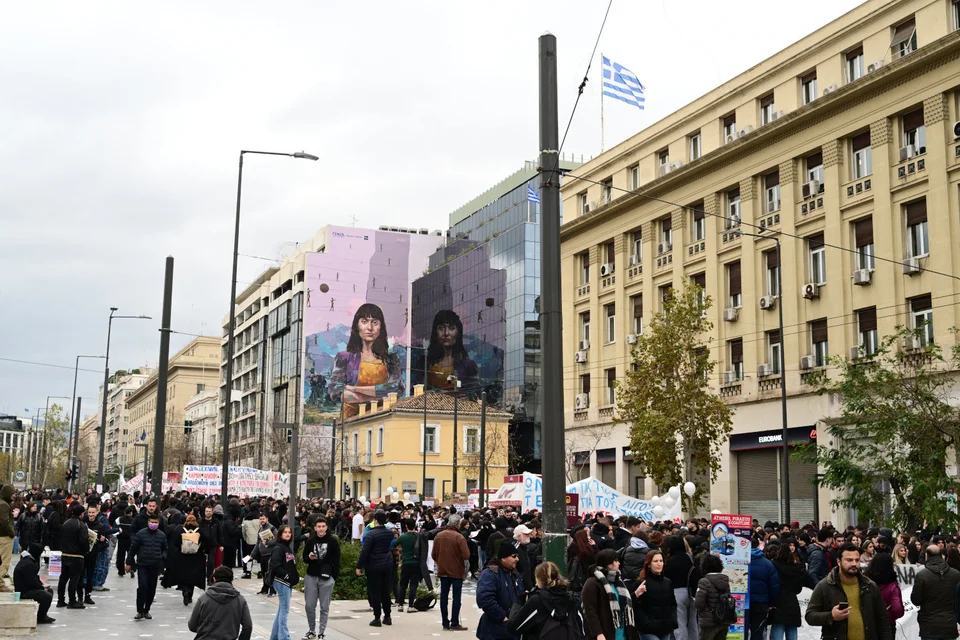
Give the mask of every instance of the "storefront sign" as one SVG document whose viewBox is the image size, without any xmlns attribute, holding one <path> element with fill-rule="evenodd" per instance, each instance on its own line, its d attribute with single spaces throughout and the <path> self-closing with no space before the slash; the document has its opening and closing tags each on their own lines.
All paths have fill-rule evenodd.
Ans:
<svg viewBox="0 0 960 640">
<path fill-rule="evenodd" d="M 730 451 L 739 451 L 769 448 L 783 448 L 783 437 L 782 430 L 775 430 L 731 435 L 729 441 Z M 791 446 L 810 443 L 816 441 L 817 434 L 815 426 L 797 427 L 788 429 L 788 441 Z"/>
</svg>

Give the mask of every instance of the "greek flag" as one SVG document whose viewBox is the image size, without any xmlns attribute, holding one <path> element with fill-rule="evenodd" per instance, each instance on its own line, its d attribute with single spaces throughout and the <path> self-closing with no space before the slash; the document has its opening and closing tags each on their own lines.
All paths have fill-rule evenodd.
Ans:
<svg viewBox="0 0 960 640">
<path fill-rule="evenodd" d="M 635 75 L 628 69 L 602 55 L 603 71 L 603 95 L 619 100 L 643 110 L 645 100 L 644 96 L 645 88 Z"/>
<path fill-rule="evenodd" d="M 527 201 L 538 204 L 541 202 L 539 194 L 532 188 L 529 184 L 527 187 Z"/>
</svg>

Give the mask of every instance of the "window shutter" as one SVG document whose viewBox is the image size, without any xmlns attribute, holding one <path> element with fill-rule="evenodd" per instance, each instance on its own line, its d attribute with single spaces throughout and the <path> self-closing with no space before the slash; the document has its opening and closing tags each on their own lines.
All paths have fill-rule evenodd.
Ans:
<svg viewBox="0 0 960 640">
<path fill-rule="evenodd" d="M 643 318 L 643 306 L 642 295 L 638 295 L 632 297 L 633 305 L 633 316 L 636 318 Z"/>
<path fill-rule="evenodd" d="M 582 386 L 582 393 L 590 393 L 591 384 L 590 374 L 584 374 L 581 376 Z"/>
<path fill-rule="evenodd" d="M 858 321 L 859 331 L 862 332 L 872 331 L 877 329 L 877 321 L 876 310 L 875 306 L 870 308 L 864 309 L 858 311 Z"/>
<path fill-rule="evenodd" d="M 779 185 L 779 170 L 774 172 L 766 175 L 764 179 L 766 188 L 771 188 L 775 186 Z"/>
<path fill-rule="evenodd" d="M 670 218 L 664 218 L 661 222 L 661 228 L 663 231 L 667 231 L 672 229 L 672 219 Z"/>
<path fill-rule="evenodd" d="M 817 75 L 816 70 L 814 70 L 801 77 L 801 83 L 806 84 L 817 79 Z"/>
<path fill-rule="evenodd" d="M 916 297 L 911 299 L 911 310 L 915 312 L 930 310 L 932 307 L 931 294 L 927 294 L 925 295 Z"/>
<path fill-rule="evenodd" d="M 809 237 L 807 240 L 809 249 L 812 250 L 820 248 L 824 246 L 824 238 L 822 233 Z"/>
<path fill-rule="evenodd" d="M 868 245 L 873 244 L 873 239 L 872 218 L 867 218 L 855 222 L 855 239 L 856 247 L 862 247 Z"/>
<path fill-rule="evenodd" d="M 918 224 L 927 220 L 927 212 L 925 199 L 921 199 L 921 200 L 905 205 L 904 209 L 906 214 L 906 222 L 908 226 Z"/>
<path fill-rule="evenodd" d="M 728 269 L 729 289 L 731 295 L 736 295 L 742 293 L 741 284 L 741 264 L 739 260 L 728 264 L 727 269 Z"/>
<path fill-rule="evenodd" d="M 851 60 L 859 56 L 863 56 L 863 49 L 862 45 L 851 51 L 846 54 L 846 59 Z"/>
<path fill-rule="evenodd" d="M 726 126 L 734 125 L 735 127 L 736 121 L 736 113 L 727 116 L 723 118 L 723 125 Z"/>
<path fill-rule="evenodd" d="M 773 345 L 780 344 L 780 334 L 779 330 L 775 330 L 768 332 L 768 336 L 769 344 Z"/>
<path fill-rule="evenodd" d="M 768 269 L 773 269 L 779 267 L 779 262 L 778 258 L 777 251 L 774 250 L 766 252 L 766 263 Z"/>
<path fill-rule="evenodd" d="M 605 305 L 605 310 L 607 318 L 615 316 L 615 305 L 613 304 L 607 304 L 609 305 Z"/>
<path fill-rule="evenodd" d="M 809 170 L 816 167 L 823 165 L 822 152 L 818 150 L 818 152 L 812 154 L 806 158 L 806 168 Z"/>
<path fill-rule="evenodd" d="M 923 107 L 902 116 L 902 120 L 903 130 L 906 132 L 913 131 L 924 125 L 924 118 Z"/>
<path fill-rule="evenodd" d="M 612 388 L 614 383 L 616 379 L 616 369 L 612 368 L 606 370 L 607 386 Z"/>
<path fill-rule="evenodd" d="M 743 362 L 743 344 L 742 339 L 738 339 L 730 342 L 731 358 L 731 363 L 736 364 Z"/>
<path fill-rule="evenodd" d="M 702 209 L 702 202 L 700 205 L 694 208 L 693 213 L 693 218 L 694 222 L 698 222 L 704 219 L 704 212 Z"/>
<path fill-rule="evenodd" d="M 760 99 L 760 104 L 761 108 L 774 104 L 774 94 L 770 94 Z"/>
<path fill-rule="evenodd" d="M 702 289 L 706 289 L 706 282 L 705 273 L 700 273 L 700 274 L 693 275 L 691 279 L 693 283 L 698 286 Z"/>
<path fill-rule="evenodd" d="M 896 47 L 901 43 L 909 41 L 912 37 L 916 29 L 915 25 L 915 21 L 912 17 L 911 19 L 897 27 L 893 38 L 890 45 L 891 48 Z"/>
<path fill-rule="evenodd" d="M 859 151 L 870 146 L 870 132 L 866 131 L 853 137 L 852 140 L 852 150 L 855 152 Z"/>
<path fill-rule="evenodd" d="M 822 319 L 810 323 L 812 340 L 815 343 L 825 342 L 828 338 L 828 328 L 826 319 Z"/>
</svg>

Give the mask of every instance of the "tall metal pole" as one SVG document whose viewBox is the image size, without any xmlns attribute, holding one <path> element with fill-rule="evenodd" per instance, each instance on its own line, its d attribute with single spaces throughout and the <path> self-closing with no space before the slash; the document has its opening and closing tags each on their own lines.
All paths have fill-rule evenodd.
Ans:
<svg viewBox="0 0 960 640">
<path fill-rule="evenodd" d="M 453 493 L 458 492 L 458 473 L 457 466 L 458 462 L 457 458 L 458 448 L 458 395 L 456 387 L 461 383 L 457 379 L 455 388 L 454 399 L 453 428 L 453 462 L 452 477 Z"/>
<path fill-rule="evenodd" d="M 74 442 L 74 451 L 73 455 L 70 459 L 69 468 L 72 472 L 70 481 L 68 484 L 68 493 L 72 493 L 77 482 L 77 467 L 76 444 L 79 439 L 79 421 L 77 421 L 77 433 Z M 76 397 L 76 412 L 79 417 L 82 403 L 82 397 Z"/>
<path fill-rule="evenodd" d="M 162 481 L 164 468 L 164 455 L 167 406 L 168 367 L 174 268 L 174 260 L 173 256 L 167 256 L 165 263 L 164 291 L 160 335 L 160 348 L 158 366 L 157 393 L 154 427 L 154 436 L 153 485 L 158 486 L 160 490 L 151 489 L 154 494 L 159 495 L 163 493 Z"/>
<path fill-rule="evenodd" d="M 785 354 L 783 308 L 782 275 L 783 266 L 781 260 L 781 243 L 779 238 L 773 238 L 776 242 L 778 289 L 778 302 L 780 353 L 781 396 L 782 412 L 782 444 L 783 448 L 782 469 L 783 515 L 783 522 L 789 524 L 790 520 L 790 508 L 789 451 L 788 433 L 787 400 L 785 361 Z"/>
<path fill-rule="evenodd" d="M 244 152 L 240 152 L 239 161 L 235 221 L 234 243 L 232 261 L 231 290 L 229 306 L 226 368 L 225 374 L 226 382 L 224 397 L 225 402 L 224 409 L 221 498 L 221 504 L 227 504 L 229 463 L 229 451 L 231 428 L 231 411 L 234 346 L 236 291 L 239 243 L 242 178 Z"/>
<path fill-rule="evenodd" d="M 345 406 L 341 398 L 341 407 L 340 424 L 341 430 L 340 463 L 340 473 L 339 492 L 340 500 L 343 500 L 345 496 L 345 474 L 344 467 L 346 451 L 346 437 L 347 439 L 345 420 Z M 355 498 L 359 496 L 352 496 Z"/>
<path fill-rule="evenodd" d="M 428 359 L 428 353 L 426 341 L 425 342 L 423 348 L 424 375 L 422 392 L 423 398 L 423 424 L 422 447 L 423 451 L 422 460 L 422 493 L 421 500 L 426 500 L 426 487 L 427 471 L 426 467 L 427 461 L 427 399 L 428 367 L 427 363 Z"/>
<path fill-rule="evenodd" d="M 112 320 L 117 308 L 111 307 L 108 322 L 108 333 L 106 345 L 105 358 L 104 380 L 102 391 L 101 416 L 100 424 L 97 479 L 97 491 L 102 493 L 103 485 L 103 474 L 106 430 L 107 399 L 109 392 L 109 366 L 110 344 L 112 325 Z"/>
<path fill-rule="evenodd" d="M 486 419 L 487 393 L 483 391 L 481 397 L 480 441 L 480 451 L 479 484 L 478 506 L 482 509 L 485 505 L 486 475 Z"/>
<path fill-rule="evenodd" d="M 289 512 L 292 514 L 296 512 L 296 504 L 298 492 L 299 456 L 299 429 L 297 421 L 290 424 L 291 432 L 291 455 L 289 485 Z"/>
<path fill-rule="evenodd" d="M 144 466 L 143 470 L 142 483 L 141 499 L 145 504 L 146 500 L 147 487 L 146 487 L 148 472 L 149 446 L 149 442 L 143 445 L 145 449 L 144 458 Z M 162 479 L 161 481 L 161 488 L 162 486 Z"/>
<path fill-rule="evenodd" d="M 334 485 L 336 481 L 335 476 L 336 453 L 337 441 L 336 435 L 337 429 L 337 421 L 334 420 L 332 429 L 331 442 L 330 468 L 329 475 L 329 485 L 328 492 L 330 500 L 334 500 L 335 496 L 334 490 Z"/>
<path fill-rule="evenodd" d="M 79 421 L 79 403 L 76 395 L 79 361 L 82 358 L 102 358 L 105 356 L 98 356 L 78 355 L 76 358 L 74 383 L 71 404 L 71 411 L 73 411 L 67 446 L 68 452 L 68 468 L 72 469 L 76 463 L 78 446 L 80 422 Z M 72 491 L 73 486 L 75 482 L 75 477 L 68 484 L 68 491 Z M 74 412 L 74 405 L 77 407 Z"/>
<path fill-rule="evenodd" d="M 541 199 L 541 309 L 540 318 L 542 349 L 541 380 L 542 397 L 552 400 L 542 403 L 541 440 L 545 558 L 563 567 L 566 542 L 565 492 L 566 486 L 564 468 L 565 458 L 563 384 L 560 245 L 559 146 L 557 92 L 557 38 L 548 32 L 539 38 L 539 80 Z"/>
</svg>

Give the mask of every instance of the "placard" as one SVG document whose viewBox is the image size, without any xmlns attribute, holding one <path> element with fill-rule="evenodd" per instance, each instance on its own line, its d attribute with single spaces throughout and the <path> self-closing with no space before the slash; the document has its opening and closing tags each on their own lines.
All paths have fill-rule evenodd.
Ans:
<svg viewBox="0 0 960 640">
<path fill-rule="evenodd" d="M 50 551 L 49 556 L 48 577 L 52 578 L 61 576 L 62 564 L 62 556 L 60 551 Z"/>
<path fill-rule="evenodd" d="M 728 576 L 731 592 L 737 604 L 737 621 L 730 625 L 727 636 L 728 640 L 743 640 L 745 636 L 745 613 L 749 608 L 748 571 L 751 551 L 752 517 L 748 515 L 720 514 L 713 514 L 710 532 L 710 552 L 720 557 L 724 566 L 724 574 Z"/>
</svg>

